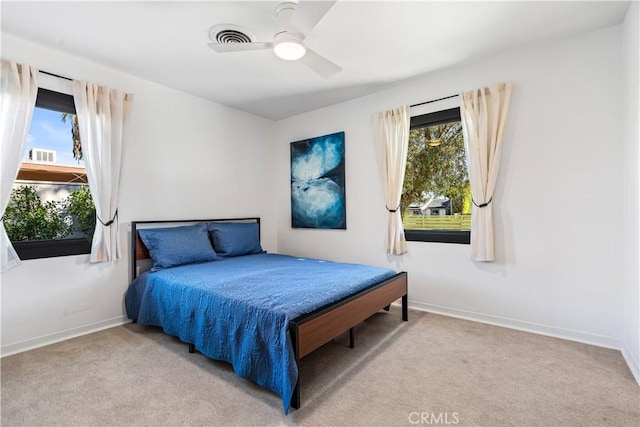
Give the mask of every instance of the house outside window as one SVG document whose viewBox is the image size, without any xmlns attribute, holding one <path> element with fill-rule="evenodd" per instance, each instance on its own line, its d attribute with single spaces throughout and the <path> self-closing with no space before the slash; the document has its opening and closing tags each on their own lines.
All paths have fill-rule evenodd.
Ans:
<svg viewBox="0 0 640 427">
<path fill-rule="evenodd" d="M 467 168 L 462 126 L 459 107 L 416 116 L 411 119 L 408 153 L 401 205 L 405 236 L 408 241 L 418 241 L 468 244 L 470 240 L 471 216 L 471 193 Z"/>
<path fill-rule="evenodd" d="M 91 253 L 91 241 L 95 227 L 95 210 L 89 189 L 81 149 L 73 96 L 40 88 L 26 145 L 25 156 L 21 164 L 3 220 L 8 236 L 21 260 Z"/>
</svg>

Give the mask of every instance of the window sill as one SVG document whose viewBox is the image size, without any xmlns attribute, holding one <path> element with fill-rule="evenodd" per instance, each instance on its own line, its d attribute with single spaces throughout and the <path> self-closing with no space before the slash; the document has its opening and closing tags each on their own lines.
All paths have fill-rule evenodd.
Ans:
<svg viewBox="0 0 640 427">
<path fill-rule="evenodd" d="M 14 248 L 20 259 L 25 260 L 64 256 L 88 254 L 91 252 L 92 239 L 82 238 L 76 238 L 72 239 L 44 240 L 36 241 L 12 242 Z"/>
<path fill-rule="evenodd" d="M 405 229 L 405 239 L 408 241 L 431 242 L 443 243 L 470 244 L 470 231 L 466 230 L 431 230 L 409 229 Z"/>
</svg>

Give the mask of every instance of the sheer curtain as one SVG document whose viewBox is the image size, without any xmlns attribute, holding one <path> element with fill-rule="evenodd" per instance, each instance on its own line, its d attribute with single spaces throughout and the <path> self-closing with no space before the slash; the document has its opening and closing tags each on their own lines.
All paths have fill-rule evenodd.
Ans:
<svg viewBox="0 0 640 427">
<path fill-rule="evenodd" d="M 378 113 L 374 117 L 375 145 L 380 176 L 382 181 L 386 206 L 388 213 L 387 236 L 387 252 L 391 254 L 401 254 L 407 252 L 407 248 L 402 221 L 400 206 L 407 156 L 410 124 L 409 105 Z"/>
<path fill-rule="evenodd" d="M 23 156 L 24 149 L 35 106 L 38 88 L 37 83 L 37 69 L 2 59 L 0 66 L 0 160 L 0 218 L 4 213 L 9 201 L 14 182 L 17 176 Z M 0 267 L 3 272 L 20 264 L 20 260 L 7 236 L 4 224 L 0 221 Z"/>
<path fill-rule="evenodd" d="M 461 113 L 467 156 L 472 198 L 472 220 L 471 237 L 472 259 L 476 261 L 491 261 L 495 260 L 494 249 L 494 231 L 493 226 L 492 203 L 500 165 L 503 135 L 513 85 L 509 83 L 501 83 L 487 87 L 461 93 Z"/>
<path fill-rule="evenodd" d="M 117 217 L 120 179 L 124 121 L 132 96 L 123 92 L 83 81 L 73 80 L 73 90 L 83 155 L 89 186 L 96 209 L 97 218 L 90 258 L 91 263 L 118 260 L 121 256 Z"/>
</svg>

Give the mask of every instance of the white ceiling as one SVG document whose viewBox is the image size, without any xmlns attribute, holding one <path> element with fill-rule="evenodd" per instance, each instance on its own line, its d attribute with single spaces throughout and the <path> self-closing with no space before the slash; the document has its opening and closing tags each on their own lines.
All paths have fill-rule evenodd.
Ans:
<svg viewBox="0 0 640 427">
<path fill-rule="evenodd" d="M 621 23 L 628 7 L 628 1 L 579 2 L 575 1 L 512 2 L 358 1 L 339 0 L 306 38 L 305 43 L 312 49 L 343 67 L 343 71 L 329 79 L 323 79 L 299 62 L 289 62 L 279 59 L 270 50 L 219 54 L 208 48 L 209 29 L 216 24 L 229 23 L 249 28 L 260 41 L 271 41 L 276 26 L 275 10 L 280 1 L 222 1 L 58 2 L 1 1 L 1 28 L 2 32 L 78 55 L 136 76 L 271 119 L 280 119 L 366 94 L 398 81 L 478 58 L 497 51 L 542 40 L 554 40 Z M 298 18 L 303 18 L 313 5 L 305 0 L 299 0 Z"/>
</svg>

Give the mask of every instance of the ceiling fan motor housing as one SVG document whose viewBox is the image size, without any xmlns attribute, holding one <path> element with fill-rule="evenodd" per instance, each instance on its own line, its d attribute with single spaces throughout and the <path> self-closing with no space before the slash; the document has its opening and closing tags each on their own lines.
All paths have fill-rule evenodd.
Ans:
<svg viewBox="0 0 640 427">
<path fill-rule="evenodd" d="M 277 6 L 276 11 L 276 15 L 278 19 L 279 25 L 279 31 L 286 31 L 288 25 L 291 21 L 293 17 L 295 11 L 297 7 L 297 4 L 292 2 L 284 2 Z"/>
</svg>

